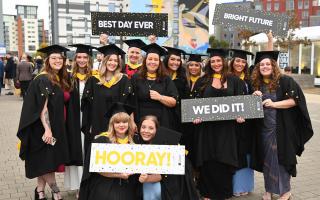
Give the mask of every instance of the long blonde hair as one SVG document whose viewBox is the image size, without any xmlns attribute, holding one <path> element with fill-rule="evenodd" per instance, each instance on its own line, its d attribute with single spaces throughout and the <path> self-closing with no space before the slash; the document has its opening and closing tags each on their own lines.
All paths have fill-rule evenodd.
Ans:
<svg viewBox="0 0 320 200">
<path fill-rule="evenodd" d="M 108 71 L 107 68 L 107 63 L 111 56 L 112 55 L 108 55 L 104 57 L 99 71 L 100 77 L 100 82 L 97 84 L 101 84 L 101 85 L 105 83 L 106 81 L 106 76 Z M 114 75 L 116 78 L 116 80 L 119 80 L 120 77 L 122 77 L 121 69 L 122 67 L 120 66 L 122 66 L 120 57 L 117 54 L 117 59 L 118 63 L 117 67 L 114 73 Z"/>
<path fill-rule="evenodd" d="M 190 61 L 188 61 L 185 66 L 186 70 L 186 74 L 187 82 L 189 86 L 190 87 L 191 87 L 190 83 L 190 79 L 191 75 L 190 72 L 189 67 L 192 62 L 195 62 L 199 64 L 200 68 L 200 72 L 199 76 L 202 77 L 204 75 L 203 70 L 203 66 L 202 62 Z"/>
<path fill-rule="evenodd" d="M 108 136 L 110 140 L 112 143 L 116 143 L 117 139 L 116 133 L 114 128 L 114 124 L 119 122 L 123 122 L 128 123 L 128 129 L 126 133 L 126 136 L 128 136 L 129 142 L 131 144 L 135 143 L 133 141 L 134 130 L 133 129 L 133 123 L 128 114 L 124 112 L 120 112 L 115 114 L 110 118 L 108 132 Z"/>
</svg>

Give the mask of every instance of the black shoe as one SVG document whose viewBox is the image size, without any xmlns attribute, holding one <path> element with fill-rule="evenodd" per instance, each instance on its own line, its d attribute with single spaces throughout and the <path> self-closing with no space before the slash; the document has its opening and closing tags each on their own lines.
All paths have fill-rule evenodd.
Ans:
<svg viewBox="0 0 320 200">
<path fill-rule="evenodd" d="M 40 199 L 39 197 L 39 193 L 43 193 L 44 195 L 44 191 L 39 191 L 38 193 L 37 188 L 38 187 L 35 188 L 35 192 L 34 195 L 35 193 L 34 198 L 36 200 L 47 200 L 45 197 Z"/>
<path fill-rule="evenodd" d="M 4 95 L 14 95 L 14 93 L 13 92 L 9 92 Z"/>
<path fill-rule="evenodd" d="M 55 200 L 54 195 L 55 194 L 59 193 L 61 191 L 57 192 L 52 191 L 51 194 L 52 192 L 52 200 Z M 63 200 L 63 198 L 59 199 L 57 200 Z"/>
</svg>

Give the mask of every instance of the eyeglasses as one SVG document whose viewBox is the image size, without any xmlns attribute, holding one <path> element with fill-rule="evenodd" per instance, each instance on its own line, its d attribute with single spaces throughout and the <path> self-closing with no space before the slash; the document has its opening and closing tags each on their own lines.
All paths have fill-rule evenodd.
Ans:
<svg viewBox="0 0 320 200">
<path fill-rule="evenodd" d="M 63 58 L 61 57 L 49 57 L 50 59 L 55 60 L 63 60 Z"/>
</svg>

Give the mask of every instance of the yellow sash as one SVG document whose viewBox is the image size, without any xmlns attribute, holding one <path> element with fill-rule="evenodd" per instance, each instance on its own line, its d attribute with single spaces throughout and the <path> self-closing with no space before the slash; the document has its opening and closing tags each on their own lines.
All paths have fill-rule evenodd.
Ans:
<svg viewBox="0 0 320 200">
<path fill-rule="evenodd" d="M 239 77 L 241 80 L 244 80 L 245 76 L 245 74 L 246 73 L 242 72 Z"/>
<path fill-rule="evenodd" d="M 87 75 L 85 74 L 76 73 L 76 77 L 80 80 L 82 81 L 85 80 Z"/>
<path fill-rule="evenodd" d="M 156 78 L 157 76 L 157 74 L 155 73 L 152 74 L 147 72 L 147 77 L 150 78 Z"/>
<path fill-rule="evenodd" d="M 129 140 L 128 136 L 124 137 L 126 138 L 120 139 L 122 138 L 117 138 L 117 143 L 122 144 L 128 144 Z"/>
<path fill-rule="evenodd" d="M 263 82 L 267 84 L 269 84 L 271 80 L 268 78 L 263 78 Z"/>
<path fill-rule="evenodd" d="M 222 75 L 220 74 L 215 73 L 211 76 L 214 78 L 221 79 Z"/>
<path fill-rule="evenodd" d="M 139 64 L 134 64 L 130 63 L 130 61 L 126 64 L 130 67 L 129 68 L 134 70 L 135 69 L 139 68 L 142 64 L 137 63 Z"/>
<path fill-rule="evenodd" d="M 190 79 L 192 83 L 194 83 L 198 80 L 200 76 L 190 76 Z"/>
<path fill-rule="evenodd" d="M 175 80 L 177 77 L 177 72 L 175 72 L 173 73 L 171 78 L 173 79 L 171 80 Z"/>
</svg>

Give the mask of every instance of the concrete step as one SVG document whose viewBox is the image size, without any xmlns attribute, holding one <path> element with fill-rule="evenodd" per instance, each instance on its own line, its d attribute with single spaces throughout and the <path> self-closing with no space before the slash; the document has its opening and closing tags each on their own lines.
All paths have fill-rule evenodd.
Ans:
<svg viewBox="0 0 320 200">
<path fill-rule="evenodd" d="M 314 75 L 304 74 L 292 74 L 291 76 L 293 77 L 295 81 L 299 84 L 301 88 L 310 88 L 314 87 L 314 80 L 315 76 Z"/>
</svg>

